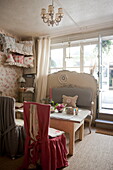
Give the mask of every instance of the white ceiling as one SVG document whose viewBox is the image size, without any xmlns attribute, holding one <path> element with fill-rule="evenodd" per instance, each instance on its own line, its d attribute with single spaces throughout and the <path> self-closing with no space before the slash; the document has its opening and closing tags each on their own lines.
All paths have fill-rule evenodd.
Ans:
<svg viewBox="0 0 113 170">
<path fill-rule="evenodd" d="M 55 36 L 75 33 L 87 31 L 97 29 L 106 28 L 108 27 L 113 28 L 113 0 L 54 0 L 54 5 L 56 10 L 56 12 L 58 7 L 62 7 L 64 11 L 64 16 L 59 26 L 55 26 L 51 27 L 44 23 L 43 22 L 40 16 L 41 10 L 41 8 L 46 8 L 47 10 L 48 6 L 53 2 L 50 0 L 0 0 L 0 30 L 2 29 L 12 34 L 23 37 L 27 37 L 32 36 L 32 37 L 49 35 L 54 37 Z"/>
</svg>

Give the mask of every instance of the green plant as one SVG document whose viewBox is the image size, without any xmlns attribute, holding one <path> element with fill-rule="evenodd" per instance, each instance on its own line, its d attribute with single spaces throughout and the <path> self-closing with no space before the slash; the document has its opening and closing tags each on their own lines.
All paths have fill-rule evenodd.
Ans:
<svg viewBox="0 0 113 170">
<path fill-rule="evenodd" d="M 103 40 L 102 43 L 102 48 L 103 52 L 105 52 L 109 53 L 110 49 L 111 49 L 112 41 L 110 40 Z"/>
</svg>

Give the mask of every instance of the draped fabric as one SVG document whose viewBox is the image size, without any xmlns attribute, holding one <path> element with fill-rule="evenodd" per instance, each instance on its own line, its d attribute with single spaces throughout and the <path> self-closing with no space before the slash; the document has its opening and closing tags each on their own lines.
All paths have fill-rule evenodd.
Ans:
<svg viewBox="0 0 113 170">
<path fill-rule="evenodd" d="M 46 98 L 47 84 L 47 78 L 49 66 L 49 61 L 50 45 L 50 38 L 41 38 L 39 39 L 38 40 L 38 51 L 37 66 L 37 73 L 36 88 L 36 92 L 37 96 L 36 97 L 36 101 L 40 103 L 43 101 L 41 100 Z"/>
<path fill-rule="evenodd" d="M 62 135 L 55 138 L 50 139 L 50 154 L 52 159 L 51 166 L 51 170 L 56 170 L 58 168 L 64 167 L 68 166 L 67 155 L 66 143 L 66 139 L 63 133 Z"/>
<path fill-rule="evenodd" d="M 24 117 L 26 133 L 25 152 L 24 156 L 24 160 L 23 164 L 20 169 L 26 169 L 28 168 L 30 164 L 34 164 L 35 166 L 39 161 L 42 168 L 42 170 L 56 170 L 56 168 L 60 168 L 66 166 L 68 166 L 67 158 L 66 153 L 67 155 L 65 136 L 63 135 L 61 135 L 57 137 L 49 139 L 48 132 L 49 123 L 50 115 L 50 105 L 41 104 L 32 102 L 24 102 Z M 34 120 L 35 122 L 36 127 L 34 127 Z M 37 118 L 38 122 L 35 119 Z M 32 117 L 31 115 L 32 113 Z M 36 131 L 37 129 L 37 133 Z"/>
<path fill-rule="evenodd" d="M 24 128 L 25 127 L 16 125 L 15 118 L 15 102 L 14 98 L 8 97 L 0 96 L 0 155 L 2 155 L 6 154 L 12 157 L 13 158 L 17 156 L 19 156 L 23 154 L 24 152 L 24 145 L 25 135 Z"/>
<path fill-rule="evenodd" d="M 39 160 L 41 164 L 43 169 L 46 170 L 50 170 L 50 161 L 49 159 L 50 153 L 48 133 L 49 119 L 49 115 L 50 105 L 37 104 L 32 102 L 24 102 L 24 118 L 26 133 L 25 149 L 24 158 L 24 162 L 21 168 L 19 169 L 27 169 L 30 164 L 36 164 Z M 30 121 L 31 123 L 30 116 L 31 118 L 30 113 L 31 105 L 33 105 L 33 104 L 37 106 L 36 113 L 37 111 L 38 123 L 39 128 L 38 133 L 31 132 L 31 126 Z M 37 134 L 34 138 L 34 135 L 33 134 Z M 32 149 L 32 154 L 31 152 Z M 36 115 L 35 113 L 34 115 Z M 33 131 L 33 128 L 32 129 Z"/>
</svg>

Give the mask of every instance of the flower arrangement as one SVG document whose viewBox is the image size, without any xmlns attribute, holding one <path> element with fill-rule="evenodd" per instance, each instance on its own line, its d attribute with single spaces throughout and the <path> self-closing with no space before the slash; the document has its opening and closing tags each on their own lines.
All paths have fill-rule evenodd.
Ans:
<svg viewBox="0 0 113 170">
<path fill-rule="evenodd" d="M 49 103 L 51 104 L 51 113 L 54 112 L 55 109 L 59 111 L 57 112 L 62 112 L 65 107 L 65 105 L 64 104 L 60 104 L 56 103 L 52 100 L 51 99 Z"/>
<path fill-rule="evenodd" d="M 58 112 L 62 112 L 65 106 L 66 105 L 60 104 L 57 103 L 55 106 L 55 109 L 59 110 L 58 111 Z"/>
</svg>

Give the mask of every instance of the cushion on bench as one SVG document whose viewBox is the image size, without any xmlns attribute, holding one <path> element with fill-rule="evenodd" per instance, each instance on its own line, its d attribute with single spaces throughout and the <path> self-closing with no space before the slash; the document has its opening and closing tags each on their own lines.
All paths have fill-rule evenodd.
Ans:
<svg viewBox="0 0 113 170">
<path fill-rule="evenodd" d="M 62 103 L 62 96 L 64 95 L 74 97 L 72 96 L 78 95 L 77 104 L 78 107 L 89 107 L 91 106 L 92 98 L 92 90 L 89 88 L 84 88 L 72 87 L 74 88 L 70 87 L 72 88 L 68 87 L 70 88 L 66 87 L 62 87 L 60 88 L 52 88 L 52 100 L 56 103 Z"/>
</svg>

